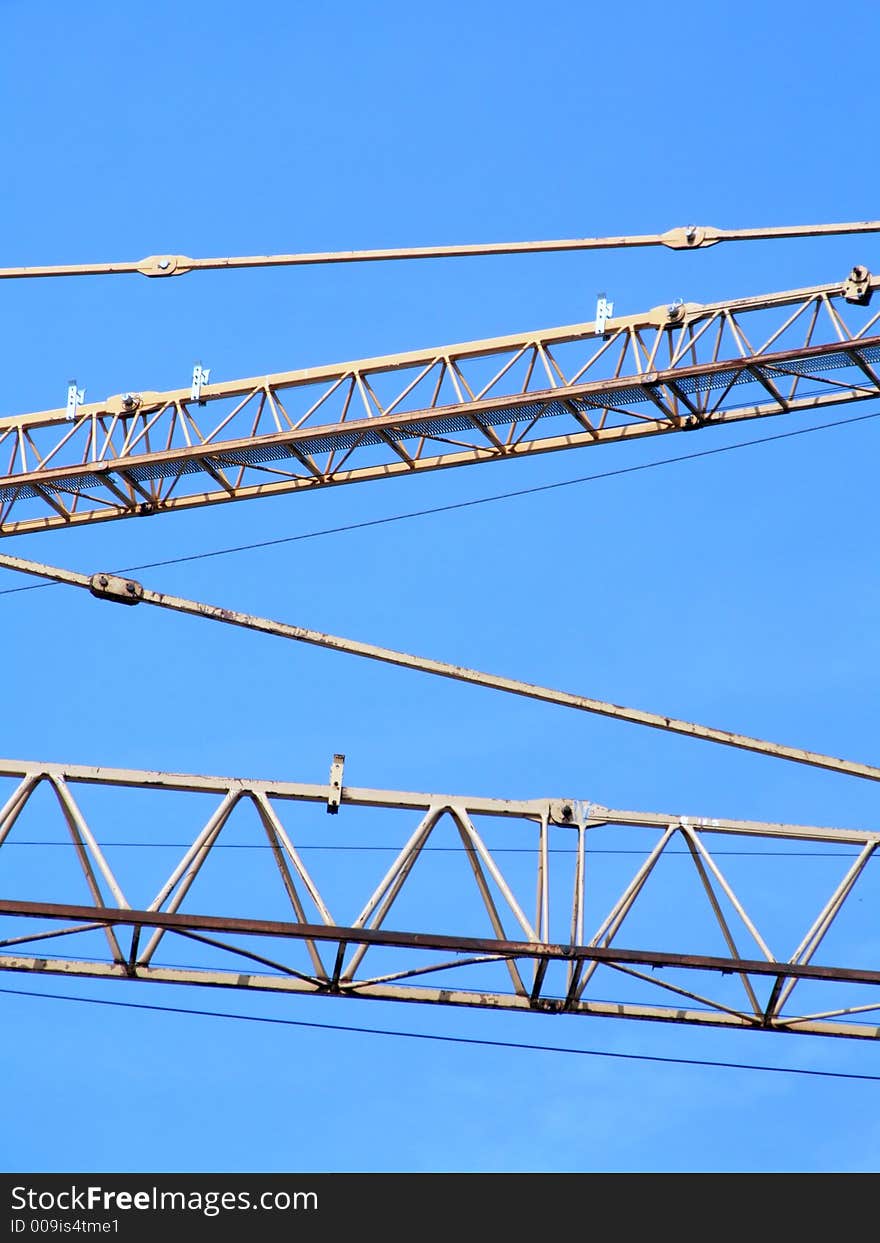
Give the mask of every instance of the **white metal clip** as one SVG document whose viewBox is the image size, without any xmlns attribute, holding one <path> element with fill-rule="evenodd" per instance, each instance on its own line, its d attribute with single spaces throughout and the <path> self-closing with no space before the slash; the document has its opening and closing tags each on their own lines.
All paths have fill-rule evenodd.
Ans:
<svg viewBox="0 0 880 1243">
<path fill-rule="evenodd" d="M 85 389 L 78 389 L 76 380 L 71 380 L 68 385 L 66 411 L 66 419 L 69 421 L 75 420 L 78 407 L 84 402 Z"/>
<path fill-rule="evenodd" d="M 196 363 L 193 368 L 191 391 L 191 399 L 202 404 L 201 397 L 202 387 L 208 384 L 210 375 L 210 369 L 202 367 L 201 363 Z"/>
<path fill-rule="evenodd" d="M 595 327 L 597 335 L 605 333 L 606 325 L 612 316 L 614 306 L 613 302 L 608 300 L 604 292 L 598 295 L 595 320 Z"/>
</svg>

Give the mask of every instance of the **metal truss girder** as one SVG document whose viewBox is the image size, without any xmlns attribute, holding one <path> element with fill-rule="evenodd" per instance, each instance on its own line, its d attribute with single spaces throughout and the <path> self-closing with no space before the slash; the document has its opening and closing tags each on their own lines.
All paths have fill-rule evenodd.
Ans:
<svg viewBox="0 0 880 1243">
<path fill-rule="evenodd" d="M 0 912 L 0 970 L 257 989 L 299 995 L 353 997 L 541 1012 L 612 1016 L 759 1030 L 876 1038 L 880 1031 L 853 1018 L 880 1009 L 880 966 L 813 961 L 823 939 L 861 881 L 880 840 L 878 832 L 619 811 L 573 799 L 502 800 L 309 784 L 8 761 L 0 761 L 0 782 L 12 787 L 0 810 L 0 850 L 7 851 L 42 786 L 57 792 L 62 824 L 92 894 L 93 902 L 49 902 L 9 892 L 16 872 L 7 863 Z M 769 842 L 861 847 L 820 911 L 805 914 L 807 930 L 793 953 L 775 953 L 708 847 L 720 837 L 764 838 Z M 305 868 L 303 852 L 283 810 L 299 803 L 354 816 L 380 809 L 415 812 L 422 817 L 356 919 L 333 921 L 317 874 Z M 123 799 L 130 789 L 195 798 L 202 814 L 206 797 L 214 808 L 150 904 L 128 905 L 107 854 L 120 844 L 103 841 L 83 802 L 95 786 Z M 231 816 L 242 812 L 266 830 L 271 844 L 254 864 L 283 882 L 282 915 L 246 917 L 221 912 L 210 914 L 183 909 L 192 880 L 206 881 Z M 719 928 L 729 953 L 720 955 L 704 943 L 685 953 L 663 947 L 664 929 L 657 925 L 649 949 L 614 943 L 622 927 L 651 888 L 653 871 L 675 840 L 687 845 L 676 857 L 692 866 L 707 901 L 701 905 L 717 945 Z M 626 835 L 651 829 L 653 846 L 592 937 L 583 932 L 585 905 L 596 907 L 594 835 Z M 412 931 L 394 924 L 390 913 L 421 867 L 450 926 Z M 427 844 L 443 821 L 457 830 L 473 882 L 450 884 L 434 874 Z M 31 946 L 49 940 L 57 944 L 97 933 L 108 935 L 102 958 L 34 956 Z M 575 870 L 574 884 L 550 885 L 547 831 L 577 845 L 561 863 Z M 213 960 L 189 965 L 155 960 L 169 936 L 176 947 L 195 944 Z M 656 1004 L 652 999 L 596 996 L 595 970 L 602 969 L 604 990 L 620 985 L 658 993 L 674 1004 Z M 795 986 L 834 993 L 819 1012 L 793 1012 L 790 999 Z M 533 927 L 523 914 L 515 892 L 530 875 L 537 880 L 538 920 Z M 468 898 L 495 935 L 464 931 Z M 524 833 L 530 845 L 512 865 L 500 856 Z M 510 971 L 512 993 L 486 972 Z M 485 837 L 484 819 L 503 833 L 500 844 Z M 762 956 L 739 952 L 736 937 L 756 945 Z M 504 929 L 511 919 L 528 935 L 514 940 Z M 320 947 L 328 948 L 336 966 L 326 968 Z M 590 863 L 584 892 L 584 841 Z M 124 887 L 140 884 L 136 866 Z M 572 929 L 568 939 L 559 940 L 558 929 Z M 126 822 L 114 809 L 113 823 Z M 463 978 L 477 987 L 457 987 Z"/>
<path fill-rule="evenodd" d="M 556 451 L 858 401 L 880 395 L 880 382 L 873 366 L 880 358 L 880 334 L 869 335 L 879 318 L 847 304 L 842 285 L 828 285 L 723 303 L 675 306 L 615 320 L 599 333 L 591 323 L 203 386 L 196 401 L 189 390 L 130 394 L 79 407 L 72 422 L 63 410 L 0 418 L 0 453 L 8 453 L 6 473 L 0 476 L 0 535 L 69 526 Z M 206 431 L 198 421 L 218 403 L 219 419 Z M 859 328 L 847 326 L 841 309 L 862 319 Z M 879 280 L 865 276 L 869 296 Z M 764 342 L 757 348 L 749 342 L 757 333 Z M 204 477 L 217 487 L 199 487 Z"/>
</svg>

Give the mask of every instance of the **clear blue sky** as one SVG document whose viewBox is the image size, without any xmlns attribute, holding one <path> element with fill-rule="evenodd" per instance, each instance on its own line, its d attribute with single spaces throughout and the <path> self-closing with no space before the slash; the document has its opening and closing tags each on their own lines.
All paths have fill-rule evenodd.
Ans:
<svg viewBox="0 0 880 1243">
<path fill-rule="evenodd" d="M 877 32 L 876 6 L 867 2 L 710 5 L 440 4 L 127 3 L 0 0 L 4 265 L 132 259 L 163 251 L 200 256 L 659 231 L 690 222 L 728 227 L 865 219 L 878 216 L 873 150 L 878 87 L 861 60 Z M 880 427 L 867 424 L 446 515 L 150 572 L 149 586 L 867 761 L 879 757 L 875 479 Z M 5 1111 L 2 1170 L 875 1170 L 880 1085 L 408 1040 L 2 995 Z M 350 784 L 519 797 L 573 793 L 608 805 L 809 823 L 876 825 L 878 792 L 868 785 L 539 706 L 169 616 L 140 616 L 55 589 L 0 598 L 5 650 L 0 751 L 9 757 L 324 781 L 333 752 L 345 751 Z M 195 358 L 221 379 L 589 319 L 602 289 L 627 313 L 681 297 L 698 302 L 842 279 L 855 261 L 878 268 L 874 237 L 720 247 L 692 255 L 645 251 L 189 276 L 169 283 L 130 278 L 5 283 L 0 293 L 4 413 L 61 406 L 73 375 L 89 396 L 187 385 Z M 6 541 L 3 550 L 91 571 L 341 525 L 669 456 L 680 442 L 665 440 L 80 530 Z M 875 1046 L 582 1020 L 225 994 L 8 976 L 0 987 L 536 1044 L 880 1074 Z M 790 899 L 780 863 L 762 882 L 782 908 Z M 317 828 L 344 845 L 346 816 Z M 367 857 L 364 890 L 382 864 Z"/>
</svg>

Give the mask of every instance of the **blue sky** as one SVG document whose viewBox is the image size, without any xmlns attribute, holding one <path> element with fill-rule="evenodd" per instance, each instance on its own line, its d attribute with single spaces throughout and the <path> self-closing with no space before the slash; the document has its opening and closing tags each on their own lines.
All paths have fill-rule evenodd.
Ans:
<svg viewBox="0 0 880 1243">
<path fill-rule="evenodd" d="M 877 86 L 852 60 L 877 31 L 874 5 L 852 1 L 833 12 L 805 3 L 715 5 L 680 13 L 638 1 L 630 6 L 471 4 L 128 3 L 31 4 L 2 0 L 3 265 L 134 259 L 165 251 L 201 256 L 651 232 L 693 222 L 727 228 L 876 218 L 877 186 L 870 159 Z M 865 761 L 877 757 L 876 461 L 880 428 L 872 422 L 480 507 L 149 572 L 149 586 Z M 271 1025 L 1 994 L 8 1125 L 0 1142 L 0 1169 L 17 1170 L 857 1170 L 877 1167 L 876 1085 Z M 878 814 L 873 786 L 458 686 L 171 616 L 115 610 L 57 589 L 0 597 L 6 653 L 0 752 L 14 758 L 324 781 L 333 752 L 344 751 L 352 785 L 524 797 L 573 793 L 608 805 L 769 820 L 873 826 Z M 842 279 L 856 261 L 877 268 L 873 236 L 718 247 L 691 255 L 649 250 L 193 275 L 167 282 L 131 277 L 2 284 L 3 413 L 62 406 L 71 375 L 90 396 L 187 385 L 196 358 L 225 379 L 591 319 L 599 289 L 625 314 L 673 300 L 706 301 Z M 493 466 L 5 541 L 2 550 L 90 572 L 322 529 L 661 459 L 681 451 L 671 438 Z M 274 998 L 4 976 L 0 988 L 539 1045 L 880 1074 L 875 1046 L 614 1022 Z M 766 434 L 752 425 L 687 440 L 692 450 Z M 778 862 L 761 883 L 783 905 L 787 876 Z M 345 844 L 345 816 L 332 823 L 333 841 Z"/>
</svg>

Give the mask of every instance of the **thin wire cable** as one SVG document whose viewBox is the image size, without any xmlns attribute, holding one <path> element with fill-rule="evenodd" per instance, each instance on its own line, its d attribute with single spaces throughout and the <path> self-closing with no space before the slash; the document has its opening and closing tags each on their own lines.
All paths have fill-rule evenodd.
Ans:
<svg viewBox="0 0 880 1243">
<path fill-rule="evenodd" d="M 666 1056 L 496 1040 L 391 1029 L 370 1028 L 351 1025 L 320 1023 L 266 1016 L 128 1002 L 18 989 L 0 988 L 0 994 L 75 1002 L 143 1011 L 205 1017 L 353 1034 L 382 1036 L 479 1047 L 534 1052 L 542 1052 L 672 1065 L 796 1075 L 820 1078 L 857 1081 L 880 1082 L 880 1075 L 865 1073 L 824 1070 Z"/>
<path fill-rule="evenodd" d="M 880 412 L 867 414 L 727 445 L 556 482 L 394 515 L 303 533 L 125 567 L 114 572 L 121 574 L 197 561 L 355 531 L 542 493 L 717 455 L 880 418 Z M 62 585 L 54 582 L 40 582 L 0 591 L 0 596 L 4 596 Z"/>
<path fill-rule="evenodd" d="M 858 851 L 855 846 L 852 851 L 754 850 L 713 850 L 713 857 L 786 858 L 857 858 Z M 400 845 L 327 844 L 297 844 L 297 851 L 362 852 L 399 852 Z M 99 844 L 103 848 L 142 848 L 189 849 L 193 842 L 183 841 L 147 842 L 102 840 Z M 37 839 L 27 839 L 20 841 L 5 841 L 4 846 L 53 847 L 78 848 L 74 842 Z M 591 858 L 598 855 L 646 857 L 648 849 L 591 848 L 587 853 Z M 258 843 L 215 843 L 210 850 L 242 850 L 275 851 L 273 845 Z M 419 853 L 469 853 L 465 846 L 425 846 Z M 522 854 L 535 856 L 535 847 L 495 847 L 492 854 Z M 548 854 L 574 856 L 578 853 L 576 848 L 548 847 Z M 689 850 L 666 849 L 663 856 L 692 857 Z M 880 861 L 880 855 L 872 855 L 868 862 Z"/>
</svg>

